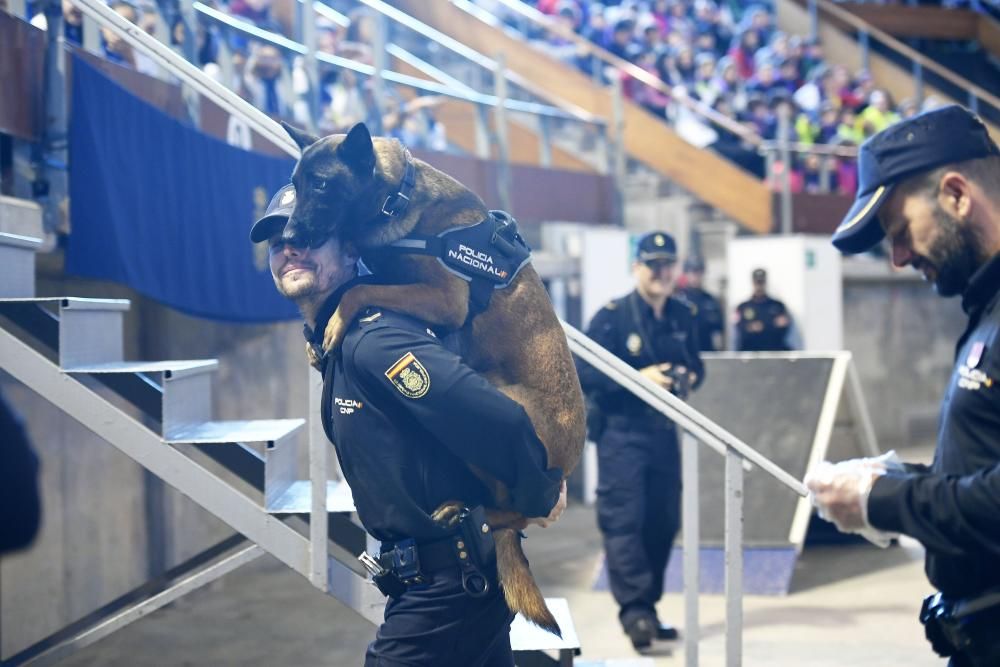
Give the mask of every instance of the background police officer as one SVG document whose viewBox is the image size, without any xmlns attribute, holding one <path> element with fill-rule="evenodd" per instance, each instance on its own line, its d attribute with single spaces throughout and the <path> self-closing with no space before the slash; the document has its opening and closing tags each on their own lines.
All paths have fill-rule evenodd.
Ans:
<svg viewBox="0 0 1000 667">
<path fill-rule="evenodd" d="M 476 527 L 471 539 L 431 517 L 442 503 L 458 500 L 470 507 L 492 504 L 492 494 L 468 466 L 473 464 L 510 488 L 513 509 L 528 517 L 548 517 L 539 523 L 555 520 L 566 504 L 561 470 L 547 468 L 545 451 L 524 409 L 492 386 L 445 346 L 425 322 L 385 310 L 368 311 L 349 326 L 342 346 L 319 362 L 324 375 L 323 418 L 364 528 L 382 543 L 376 569 L 384 569 L 379 588 L 391 596 L 375 640 L 368 648 L 365 665 L 481 665 L 509 667 L 513 663 L 508 630 L 513 617 L 498 584 L 491 536 Z M 266 213 L 252 228 L 251 241 L 268 241 L 270 269 L 279 292 L 296 303 L 306 321 L 306 336 L 316 349 L 321 348 L 325 327 L 346 290 L 367 279 L 356 277 L 357 252 L 332 238 L 313 248 L 282 235 L 294 202 L 294 191 L 288 185 L 275 195 Z"/>
<path fill-rule="evenodd" d="M 954 369 L 942 406 L 937 445 L 932 466 L 910 465 L 888 468 L 878 460 L 860 459 L 829 466 L 806 479 L 817 505 L 841 530 L 856 532 L 872 528 L 912 535 L 926 547 L 926 574 L 941 594 L 926 600 L 921 615 L 929 641 L 939 654 L 951 656 L 952 665 L 1000 665 L 1000 463 L 1000 152 L 981 121 L 961 106 L 948 106 L 897 124 L 872 137 L 859 149 L 859 195 L 832 240 L 846 254 L 865 251 L 887 236 L 894 266 L 913 265 L 944 296 L 961 295 L 969 325 L 957 344 Z"/>
<path fill-rule="evenodd" d="M 765 269 L 759 268 L 752 271 L 753 292 L 751 298 L 738 305 L 735 312 L 736 325 L 734 346 L 737 351 L 785 351 L 791 349 L 788 338 L 791 326 L 791 318 L 784 303 L 767 295 L 767 275 Z"/>
<path fill-rule="evenodd" d="M 650 646 L 652 639 L 676 639 L 677 630 L 659 623 L 655 607 L 662 594 L 664 572 L 679 524 L 680 502 L 680 460 L 678 436 L 674 423 L 588 365 L 580 364 L 580 379 L 590 401 L 598 406 L 605 418 L 605 428 L 598 438 L 599 483 L 597 507 L 599 528 L 602 532 L 611 591 L 620 608 L 619 619 L 637 650 Z M 695 319 L 688 303 L 672 296 L 676 263 L 676 245 L 668 234 L 656 232 L 641 237 L 632 269 L 637 288 L 631 293 L 609 303 L 594 316 L 587 332 L 589 336 L 659 385 L 681 396 L 702 381 L 704 372 L 699 352 Z"/>
<path fill-rule="evenodd" d="M 703 288 L 703 283 L 705 268 L 704 263 L 700 257 L 693 256 L 684 261 L 684 274 L 685 282 L 683 290 L 679 290 L 679 294 L 692 305 L 697 324 L 698 338 L 701 351 L 714 351 L 721 348 L 724 319 L 722 309 L 717 299 Z"/>
</svg>

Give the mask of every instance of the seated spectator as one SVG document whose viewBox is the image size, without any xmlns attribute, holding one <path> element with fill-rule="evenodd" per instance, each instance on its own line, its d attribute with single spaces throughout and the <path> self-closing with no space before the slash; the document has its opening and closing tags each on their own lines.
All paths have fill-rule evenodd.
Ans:
<svg viewBox="0 0 1000 667">
<path fill-rule="evenodd" d="M 799 75 L 799 66 L 797 61 L 792 57 L 788 57 L 780 63 L 778 69 L 777 81 L 786 92 L 793 94 L 799 89 L 801 82 L 798 77 Z"/>
<path fill-rule="evenodd" d="M 755 75 L 755 61 L 754 56 L 760 44 L 759 39 L 759 35 L 756 31 L 747 29 L 740 34 L 736 42 L 730 50 L 729 55 L 735 64 L 742 80 L 749 80 Z"/>
<path fill-rule="evenodd" d="M 250 54 L 245 67 L 242 84 L 244 96 L 257 108 L 274 117 L 290 117 L 291 110 L 280 89 L 281 80 L 285 70 L 284 57 L 280 50 L 272 44 L 262 43 L 252 45 Z"/>
<path fill-rule="evenodd" d="M 625 81 L 629 97 L 655 115 L 665 117 L 669 98 L 664 92 L 645 83 L 630 77 Z M 655 77 L 658 76 L 656 64 L 656 56 L 652 51 L 641 54 L 635 64 Z"/>
<path fill-rule="evenodd" d="M 103 51 L 106 59 L 113 63 L 135 68 L 135 58 L 132 47 L 109 28 L 103 27 L 100 30 L 102 38 Z M 139 18 L 139 14 L 137 8 L 126 0 L 116 0 L 110 6 L 115 12 L 131 23 L 136 24 Z"/>
<path fill-rule="evenodd" d="M 368 107 L 354 71 L 347 69 L 339 69 L 335 79 L 327 88 L 327 93 L 330 98 L 329 104 L 325 107 L 322 122 L 324 126 L 328 128 L 328 133 L 342 133 L 347 131 L 356 124 L 365 120 L 368 115 Z"/>
<path fill-rule="evenodd" d="M 271 14 L 272 0 L 230 0 L 228 10 L 231 15 L 252 23 L 262 29 L 281 34 L 285 32 Z"/>
<path fill-rule="evenodd" d="M 612 54 L 620 58 L 627 60 L 631 54 L 631 50 L 633 45 L 633 36 L 634 22 L 629 19 L 624 19 L 615 23 L 609 39 L 604 45 L 604 48 Z"/>
<path fill-rule="evenodd" d="M 884 90 L 876 89 L 870 93 L 867 106 L 861 111 L 856 120 L 856 126 L 863 137 L 867 138 L 881 131 L 887 127 L 899 121 L 899 115 L 892 111 L 890 98 Z"/>
<path fill-rule="evenodd" d="M 865 139 L 863 133 L 857 123 L 857 115 L 854 109 L 848 106 L 843 106 L 840 110 L 840 120 L 837 131 L 837 139 L 841 141 L 845 141 L 853 145 L 860 145 Z"/>
<path fill-rule="evenodd" d="M 709 105 L 714 102 L 716 94 L 713 84 L 713 80 L 715 75 L 716 63 L 714 53 L 703 52 L 696 55 L 695 62 L 696 66 L 694 80 L 690 87 L 691 93 L 701 101 Z"/>
<path fill-rule="evenodd" d="M 693 50 L 688 46 L 683 46 L 677 51 L 675 63 L 675 67 L 682 83 L 686 86 L 690 86 L 694 83 L 696 71 L 696 65 Z"/>
<path fill-rule="evenodd" d="M 777 73 L 774 64 L 768 61 L 759 64 L 755 76 L 748 81 L 746 85 L 746 89 L 749 94 L 759 94 L 765 97 L 769 96 L 777 90 L 787 91 L 787 86 L 777 78 Z"/>
<path fill-rule="evenodd" d="M 82 12 L 69 0 L 61 0 L 61 5 L 63 18 L 64 36 L 66 43 L 78 46 L 82 46 L 83 34 L 83 19 Z M 47 20 L 44 11 L 39 11 L 30 21 L 33 26 L 42 30 L 47 30 Z"/>
<path fill-rule="evenodd" d="M 838 137 L 838 128 L 840 124 L 840 114 L 837 108 L 833 104 L 828 102 L 823 105 L 820 110 L 818 125 L 818 131 L 814 138 L 815 143 L 824 144 L 830 144 L 835 143 Z"/>
</svg>

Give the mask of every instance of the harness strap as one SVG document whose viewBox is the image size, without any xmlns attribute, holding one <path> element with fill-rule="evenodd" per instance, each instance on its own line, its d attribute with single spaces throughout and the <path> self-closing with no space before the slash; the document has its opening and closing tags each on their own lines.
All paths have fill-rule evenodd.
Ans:
<svg viewBox="0 0 1000 667">
<path fill-rule="evenodd" d="M 408 206 L 416 182 L 416 173 L 410 152 L 404 146 L 404 155 L 405 165 L 404 174 L 396 193 L 386 197 L 380 212 L 384 222 L 403 214 Z"/>
</svg>

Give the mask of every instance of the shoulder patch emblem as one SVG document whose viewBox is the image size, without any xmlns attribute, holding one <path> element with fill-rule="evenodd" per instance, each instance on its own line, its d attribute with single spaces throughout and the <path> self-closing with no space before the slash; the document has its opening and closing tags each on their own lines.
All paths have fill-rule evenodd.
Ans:
<svg viewBox="0 0 1000 667">
<path fill-rule="evenodd" d="M 756 314 L 753 308 L 749 307 L 743 308 L 742 315 L 744 320 L 753 320 Z"/>
<path fill-rule="evenodd" d="M 605 305 L 604 308 L 608 310 L 613 310 L 617 309 L 618 305 L 616 302 L 612 301 Z"/>
<path fill-rule="evenodd" d="M 421 398 L 430 390 L 430 377 L 424 366 L 420 363 L 412 352 L 408 352 L 385 371 L 385 375 L 400 392 L 408 398 Z"/>
</svg>

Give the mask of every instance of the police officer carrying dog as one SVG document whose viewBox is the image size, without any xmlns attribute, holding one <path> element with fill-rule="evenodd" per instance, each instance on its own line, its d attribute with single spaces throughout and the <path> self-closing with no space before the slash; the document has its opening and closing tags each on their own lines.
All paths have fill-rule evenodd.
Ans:
<svg viewBox="0 0 1000 667">
<path fill-rule="evenodd" d="M 664 573 L 679 525 L 681 480 L 678 432 L 673 422 L 591 367 L 581 363 L 578 373 L 589 402 L 605 417 L 602 432 L 589 434 L 598 442 L 599 481 L 597 514 L 603 538 L 611 591 L 619 607 L 619 620 L 637 651 L 650 646 L 653 639 L 677 639 L 677 629 L 660 624 L 655 607 L 662 594 Z M 690 304 L 673 296 L 676 248 L 673 237 L 659 231 L 641 237 L 632 269 L 637 289 L 605 305 L 593 318 L 586 334 L 660 386 L 683 398 L 704 379 L 704 371 L 699 352 L 695 319 Z"/>
<path fill-rule="evenodd" d="M 869 528 L 911 535 L 926 547 L 926 574 L 939 593 L 926 599 L 920 616 L 935 652 L 951 658 L 950 665 L 980 667 L 1000 665 L 1000 450 L 1000 151 L 982 122 L 966 109 L 952 104 L 894 125 L 864 142 L 859 153 L 859 185 L 857 199 L 833 237 L 833 244 L 846 253 L 863 252 L 887 237 L 894 266 L 912 265 L 944 296 L 960 295 L 969 322 L 956 347 L 954 367 L 942 404 L 937 446 L 931 466 L 886 467 L 880 460 L 862 459 L 837 464 L 827 476 L 811 475 L 806 481 L 822 514 L 831 518 L 841 530 L 855 532 Z"/>
<path fill-rule="evenodd" d="M 296 302 L 305 320 L 306 339 L 316 349 L 324 376 L 323 421 L 353 495 L 358 514 L 366 530 L 381 542 L 380 555 L 362 558 L 381 590 L 389 596 L 384 620 L 366 654 L 366 666 L 451 665 L 511 666 L 513 662 L 508 630 L 513 616 L 498 585 L 492 537 L 482 507 L 491 504 L 490 490 L 468 469 L 471 463 L 509 487 L 514 509 L 543 526 L 556 519 L 566 505 L 562 471 L 546 466 L 546 453 L 524 409 L 463 363 L 427 324 L 404 314 L 370 308 L 350 326 L 341 347 L 323 357 L 321 348 L 325 326 L 347 289 L 375 278 L 357 276 L 357 252 L 331 237 L 314 248 L 284 235 L 285 224 L 294 207 L 295 191 L 288 185 L 275 195 L 265 214 L 251 229 L 251 241 L 268 241 L 270 266 L 278 291 Z M 459 500 L 466 505 L 451 521 L 437 521 L 431 514 L 444 502 Z"/>
</svg>

